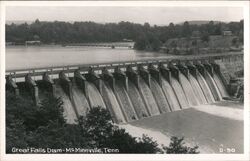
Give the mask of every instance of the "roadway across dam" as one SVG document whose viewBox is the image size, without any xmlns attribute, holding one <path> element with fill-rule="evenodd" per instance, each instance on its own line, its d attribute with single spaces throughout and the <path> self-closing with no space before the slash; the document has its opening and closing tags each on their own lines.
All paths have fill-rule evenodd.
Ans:
<svg viewBox="0 0 250 161">
<path fill-rule="evenodd" d="M 50 68 L 43 68 L 6 71 L 6 89 L 20 95 L 28 94 L 38 106 L 43 99 L 49 96 L 61 97 L 64 104 L 64 116 L 68 123 L 76 123 L 77 118 L 81 116 L 85 116 L 88 110 L 93 107 L 100 106 L 108 109 L 115 123 L 125 123 L 130 122 L 144 118 L 184 109 L 194 106 L 215 103 L 231 96 L 228 90 L 228 83 L 223 72 L 221 72 L 219 60 L 233 62 L 234 58 L 243 60 L 243 53 L 236 54 L 216 54 L 208 56 L 183 56 L 176 59 L 150 59 L 138 61 L 117 62 L 101 64 L 91 64 L 68 66 L 62 66 Z"/>
</svg>

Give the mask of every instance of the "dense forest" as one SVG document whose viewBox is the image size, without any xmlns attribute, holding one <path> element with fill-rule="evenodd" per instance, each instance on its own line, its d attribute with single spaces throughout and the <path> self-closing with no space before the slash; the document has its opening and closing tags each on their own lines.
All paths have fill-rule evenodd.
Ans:
<svg viewBox="0 0 250 161">
<path fill-rule="evenodd" d="M 6 153 L 25 153 L 16 151 L 16 149 L 23 149 L 30 148 L 41 149 L 32 153 L 49 153 L 47 150 L 42 150 L 47 148 L 56 149 L 74 148 L 68 151 L 64 151 L 63 153 L 78 153 L 75 148 L 94 149 L 96 148 L 101 150 L 95 153 L 106 153 L 107 151 L 102 149 L 113 149 L 110 153 L 185 153 L 191 153 L 193 154 L 198 153 L 198 146 L 192 147 L 185 146 L 184 138 L 172 137 L 169 145 L 165 146 L 159 147 L 157 142 L 145 135 L 140 138 L 133 137 L 123 129 L 114 124 L 108 111 L 100 107 L 92 108 L 89 112 L 86 117 L 80 117 L 77 124 L 67 124 L 63 116 L 63 103 L 60 98 L 50 97 L 43 100 L 39 106 L 35 105 L 31 98 L 30 99 L 16 95 L 7 91 L 6 94 Z M 89 153 L 88 151 L 80 153 Z M 30 151 L 26 153 L 31 153 Z"/>
<path fill-rule="evenodd" d="M 51 22 L 40 21 L 37 19 L 36 21 L 30 24 L 25 23 L 21 24 L 6 24 L 6 42 L 13 42 L 17 44 L 24 44 L 25 41 L 32 40 L 39 40 L 45 44 L 66 44 L 70 43 L 103 42 L 110 42 L 123 41 L 124 39 L 131 40 L 136 42 L 135 47 L 137 49 L 145 49 L 149 45 L 152 50 L 157 50 L 161 44 L 165 43 L 169 39 L 173 38 L 190 37 L 195 33 L 199 32 L 201 36 L 205 41 L 208 35 L 221 35 L 223 31 L 228 30 L 232 31 L 232 34 L 240 37 L 241 41 L 243 41 L 243 19 L 239 22 L 231 22 L 227 23 L 221 22 L 215 22 L 211 21 L 206 24 L 196 25 L 197 24 L 192 24 L 187 21 L 181 24 L 175 24 L 171 23 L 167 26 L 159 26 L 155 25 L 151 26 L 149 23 L 141 24 L 133 23 L 129 22 L 109 23 L 102 24 L 88 21 L 89 22 L 75 22 L 73 23 L 57 21 Z"/>
</svg>

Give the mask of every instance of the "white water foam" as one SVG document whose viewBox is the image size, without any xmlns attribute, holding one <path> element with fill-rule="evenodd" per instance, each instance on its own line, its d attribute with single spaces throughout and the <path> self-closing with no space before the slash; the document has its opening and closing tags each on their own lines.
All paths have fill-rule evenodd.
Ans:
<svg viewBox="0 0 250 161">
<path fill-rule="evenodd" d="M 195 108 L 197 110 L 211 114 L 217 116 L 231 119 L 236 120 L 242 121 L 244 118 L 243 113 L 244 115 L 244 111 L 243 109 L 231 108 L 215 105 L 213 105 L 209 104 L 211 105 L 205 104 L 207 105 L 200 105 L 192 108 Z"/>
</svg>

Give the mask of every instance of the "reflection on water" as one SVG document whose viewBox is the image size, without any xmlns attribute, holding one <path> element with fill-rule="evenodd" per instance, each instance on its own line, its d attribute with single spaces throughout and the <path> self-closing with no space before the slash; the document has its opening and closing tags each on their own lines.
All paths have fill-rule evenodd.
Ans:
<svg viewBox="0 0 250 161">
<path fill-rule="evenodd" d="M 73 65 L 81 64 L 102 63 L 106 63 L 116 61 L 128 61 L 142 59 L 146 59 L 156 57 L 165 57 L 168 55 L 164 54 L 151 52 L 145 52 L 124 48 L 114 48 L 116 49 L 106 48 L 82 47 L 81 46 L 77 47 L 76 46 L 72 47 L 52 46 L 32 46 L 28 47 L 22 46 L 8 46 L 6 49 L 6 70 L 20 69 L 24 69 L 36 67 L 47 67 Z"/>
</svg>

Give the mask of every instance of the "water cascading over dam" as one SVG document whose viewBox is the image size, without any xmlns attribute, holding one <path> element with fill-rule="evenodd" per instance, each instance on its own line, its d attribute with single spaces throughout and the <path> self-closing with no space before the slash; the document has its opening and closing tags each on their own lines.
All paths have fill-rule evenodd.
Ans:
<svg viewBox="0 0 250 161">
<path fill-rule="evenodd" d="M 156 80 L 153 79 L 155 78 L 151 78 L 150 82 L 151 84 L 151 90 L 158 105 L 159 109 L 161 113 L 170 112 L 171 112 L 171 110 L 167 100 L 162 90 L 162 89 L 156 81 Z"/>
<path fill-rule="evenodd" d="M 46 98 L 46 93 L 51 93 L 51 96 L 60 97 L 63 102 L 64 112 L 64 116 L 68 123 L 73 124 L 77 123 L 78 118 L 87 114 L 90 109 L 99 106 L 109 111 L 115 123 L 124 123 L 162 114 L 162 113 L 171 112 L 203 104 L 208 104 L 223 100 L 223 98 L 229 97 L 226 84 L 224 83 L 223 78 L 218 65 L 212 62 L 213 64 L 197 60 L 197 61 L 187 61 L 183 63 L 177 62 L 157 62 L 153 64 L 149 62 L 139 64 L 124 64 L 115 66 L 96 67 L 92 67 L 88 69 L 75 68 L 71 70 L 71 74 L 68 70 L 61 70 L 54 75 L 60 75 L 52 80 L 52 73 L 45 72 L 41 80 L 34 79 L 30 73 L 26 75 L 24 82 L 19 83 L 14 81 L 9 74 L 6 85 L 8 91 L 10 90 L 24 97 L 23 90 L 30 94 L 35 103 L 39 106 L 41 100 Z M 18 92 L 20 87 L 20 92 Z"/>
<path fill-rule="evenodd" d="M 128 83 L 128 92 L 130 99 L 132 102 L 135 110 L 139 119 L 146 117 L 150 116 L 149 115 L 149 114 L 143 101 L 138 90 L 134 84 L 129 80 Z"/>
<path fill-rule="evenodd" d="M 121 109 L 122 109 L 128 123 L 129 122 L 135 120 L 139 119 L 138 118 L 133 106 L 133 105 L 127 92 L 125 89 L 125 88 L 121 82 L 117 81 L 117 83 L 115 85 L 115 92 L 117 97 L 116 97 L 118 101 L 120 104 Z"/>
<path fill-rule="evenodd" d="M 199 103 L 200 104 L 204 104 L 208 103 L 204 94 L 198 82 L 193 75 L 190 74 L 189 76 L 189 80 L 194 92 L 197 99 Z"/>
<path fill-rule="evenodd" d="M 63 90 L 63 88 L 59 85 L 57 83 L 55 90 L 55 95 L 56 97 L 60 97 L 62 99 L 63 103 L 64 116 L 66 119 L 68 121 L 66 122 L 71 124 L 76 123 L 76 121 L 77 117 L 76 112 L 71 101 L 70 102 L 70 98 L 67 95 Z"/>
<path fill-rule="evenodd" d="M 78 115 L 86 116 L 87 113 L 90 109 L 89 104 L 82 90 L 80 89 L 74 84 L 72 87 L 72 93 L 73 99 L 76 109 L 78 113 Z"/>
<path fill-rule="evenodd" d="M 170 106 L 172 111 L 180 110 L 181 108 L 181 107 L 175 93 L 174 93 L 173 89 L 169 83 L 168 81 L 167 81 L 163 78 L 161 79 L 162 83 L 162 88 L 166 98 L 168 100 L 169 106 Z"/>
<path fill-rule="evenodd" d="M 119 104 L 113 91 L 108 84 L 107 84 L 103 82 L 103 97 L 105 102 L 111 113 L 111 114 L 115 120 L 115 122 L 119 123 L 126 122 L 126 120 Z"/>
</svg>

